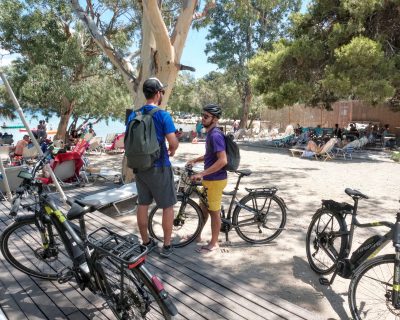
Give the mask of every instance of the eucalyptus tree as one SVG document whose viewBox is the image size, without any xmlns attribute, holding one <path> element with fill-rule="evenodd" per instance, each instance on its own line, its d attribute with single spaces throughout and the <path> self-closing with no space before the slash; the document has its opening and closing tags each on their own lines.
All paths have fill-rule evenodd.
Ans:
<svg viewBox="0 0 400 320">
<path fill-rule="evenodd" d="M 180 61 L 187 35 L 193 20 L 204 19 L 210 9 L 214 8 L 215 0 L 207 0 L 201 12 L 197 11 L 200 7 L 198 0 L 168 0 L 162 1 L 156 0 L 134 1 L 121 0 L 117 1 L 99 0 L 95 1 L 87 0 L 86 6 L 82 7 L 79 0 L 71 0 L 70 2 L 75 13 L 86 26 L 96 43 L 116 69 L 120 71 L 126 86 L 132 96 L 134 105 L 138 107 L 143 104 L 145 100 L 141 89 L 144 81 L 151 76 L 156 76 L 164 83 L 168 84 L 163 100 L 162 106 L 166 106 L 179 70 L 195 70 L 190 66 L 183 66 Z M 131 41 L 131 45 L 128 49 L 121 47 L 110 38 L 115 32 L 125 39 Z M 130 23 L 136 25 L 135 32 L 127 33 L 123 26 Z M 125 12 L 120 12 L 122 7 Z"/>
<path fill-rule="evenodd" d="M 208 61 L 217 64 L 219 68 L 228 72 L 236 85 L 236 89 L 240 96 L 240 101 L 242 106 L 240 127 L 245 127 L 248 119 L 252 100 L 252 90 L 249 73 L 248 62 L 255 54 L 260 49 L 266 49 L 270 47 L 272 42 L 276 41 L 280 37 L 285 34 L 287 18 L 292 12 L 296 12 L 299 8 L 300 0 L 240 0 L 236 1 L 226 0 L 220 0 L 217 4 L 213 14 L 213 20 L 209 27 L 209 32 L 207 38 L 209 41 L 206 48 L 206 53 L 210 55 Z"/>
<path fill-rule="evenodd" d="M 72 14 L 71 9 L 64 1 L 52 0 L 32 0 L 28 1 L 4 0 L 0 4 L 0 41 L 3 48 L 13 53 L 18 53 L 19 57 L 15 62 L 10 72 L 13 87 L 23 106 L 32 110 L 40 110 L 44 115 L 56 114 L 61 118 L 55 138 L 64 138 L 71 115 L 79 108 L 89 110 L 88 105 L 93 104 L 99 108 L 92 108 L 97 116 L 109 113 L 107 106 L 122 107 L 128 100 L 128 90 L 121 90 L 122 77 L 112 69 L 107 61 L 102 58 L 96 44 L 86 30 Z M 111 93 L 117 91 L 118 95 Z"/>
<path fill-rule="evenodd" d="M 259 53 L 253 60 L 251 65 L 255 89 L 263 94 L 264 100 L 269 106 L 278 108 L 298 102 L 313 106 L 322 104 L 329 109 L 332 102 L 341 99 L 354 98 L 364 100 L 374 104 L 388 100 L 395 108 L 400 109 L 400 2 L 396 0 L 377 0 L 355 1 L 351 0 L 335 1 L 314 0 L 310 4 L 307 13 L 294 15 L 292 19 L 293 25 L 288 39 L 283 39 L 275 43 L 271 51 Z"/>
</svg>

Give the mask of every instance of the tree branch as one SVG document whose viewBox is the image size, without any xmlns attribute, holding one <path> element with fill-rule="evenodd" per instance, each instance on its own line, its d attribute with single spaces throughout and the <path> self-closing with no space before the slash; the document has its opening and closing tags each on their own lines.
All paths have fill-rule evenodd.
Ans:
<svg viewBox="0 0 400 320">
<path fill-rule="evenodd" d="M 147 0 L 143 2 L 143 15 L 145 15 L 149 24 L 151 28 L 151 31 L 157 44 L 157 49 L 162 56 L 161 59 L 166 60 L 167 63 L 171 63 L 174 62 L 174 54 L 169 37 L 167 28 L 164 22 L 157 0 Z"/>
<path fill-rule="evenodd" d="M 203 18 L 207 16 L 209 10 L 216 7 L 216 0 L 209 0 L 204 8 L 202 12 L 195 12 L 193 15 L 193 20 L 198 20 Z"/>
<path fill-rule="evenodd" d="M 135 96 L 135 92 L 133 89 L 133 85 L 136 81 L 132 64 L 128 60 L 124 59 L 108 40 L 105 36 L 103 36 L 93 20 L 82 8 L 79 3 L 79 0 L 71 0 L 72 7 L 75 13 L 84 24 L 86 25 L 94 40 L 107 56 L 115 67 L 120 70 L 126 84 L 132 96 Z"/>
</svg>

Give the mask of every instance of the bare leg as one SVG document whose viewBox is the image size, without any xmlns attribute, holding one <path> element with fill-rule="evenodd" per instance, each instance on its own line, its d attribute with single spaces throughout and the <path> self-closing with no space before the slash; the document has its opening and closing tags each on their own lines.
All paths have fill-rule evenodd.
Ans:
<svg viewBox="0 0 400 320">
<path fill-rule="evenodd" d="M 149 205 L 138 205 L 137 216 L 137 222 L 139 230 L 143 243 L 147 243 L 149 242 L 148 229 L 148 211 Z"/>
<path fill-rule="evenodd" d="M 211 249 L 211 248 L 215 248 L 219 247 L 218 242 L 218 237 L 220 232 L 221 224 L 220 210 L 216 211 L 209 211 L 211 218 L 211 228 L 212 236 L 210 241 L 207 247 Z"/>
<path fill-rule="evenodd" d="M 163 209 L 162 225 L 164 236 L 164 246 L 169 246 L 171 243 L 171 237 L 174 217 L 173 206 L 166 208 Z"/>
<path fill-rule="evenodd" d="M 199 235 L 198 236 L 195 241 L 197 242 L 201 242 L 201 234 L 205 225 L 207 221 L 209 216 L 209 212 L 207 207 L 201 202 L 200 203 L 200 207 L 202 212 L 203 218 L 203 222 L 201 226 Z"/>
</svg>

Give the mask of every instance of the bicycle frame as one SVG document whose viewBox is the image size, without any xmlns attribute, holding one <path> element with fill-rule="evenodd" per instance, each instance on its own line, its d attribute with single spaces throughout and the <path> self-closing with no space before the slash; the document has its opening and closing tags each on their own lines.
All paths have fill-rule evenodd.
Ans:
<svg viewBox="0 0 400 320">
<path fill-rule="evenodd" d="M 345 235 L 349 235 L 349 241 L 347 242 L 347 246 L 345 251 L 346 253 L 346 258 L 350 253 L 351 251 L 355 227 L 363 228 L 374 227 L 385 226 L 391 228 L 394 224 L 386 221 L 380 221 L 368 223 L 361 223 L 357 220 L 356 212 L 352 214 L 351 224 L 349 232 L 344 233 Z M 366 250 L 368 254 L 368 260 L 376 256 L 393 238 L 393 232 L 394 231 L 390 230 L 374 245 L 371 246 L 370 249 Z"/>
<path fill-rule="evenodd" d="M 324 251 L 333 261 L 337 259 L 336 267 L 330 281 L 325 278 L 320 278 L 320 283 L 324 285 L 331 285 L 333 282 L 337 274 L 345 278 L 349 278 L 361 263 L 376 256 L 393 238 L 393 231 L 392 229 L 394 224 L 387 221 L 381 221 L 366 223 L 360 223 L 357 218 L 358 202 L 359 198 L 353 197 L 354 205 L 351 214 L 350 230 L 345 232 L 335 232 L 334 236 L 348 236 L 345 249 L 345 256 L 336 258 L 330 251 L 323 247 L 322 248 Z M 369 245 L 365 248 L 363 248 L 364 243 L 359 246 L 355 251 L 355 252 L 362 249 L 363 255 L 356 260 L 353 265 L 348 258 L 350 254 L 352 246 L 355 228 L 356 227 L 364 228 L 373 227 L 378 227 L 380 226 L 385 226 L 390 228 L 390 230 L 376 242 Z M 343 219 L 346 219 L 347 213 L 343 215 Z"/>
</svg>

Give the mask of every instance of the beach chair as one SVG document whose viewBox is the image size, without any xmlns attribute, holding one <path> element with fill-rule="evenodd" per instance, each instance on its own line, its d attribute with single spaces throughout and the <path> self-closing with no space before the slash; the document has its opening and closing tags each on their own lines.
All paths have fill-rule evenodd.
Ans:
<svg viewBox="0 0 400 320">
<path fill-rule="evenodd" d="M 320 152 L 319 152 L 315 154 L 316 159 L 318 159 L 323 158 L 324 160 L 325 161 L 329 159 L 330 160 L 334 158 L 333 152 L 332 151 L 334 147 L 337 142 L 337 139 L 335 138 L 331 138 L 323 147 Z"/>
<path fill-rule="evenodd" d="M 6 145 L 2 146 L 0 146 L 0 157 L 1 161 L 2 161 L 9 164 L 11 163 L 10 152 L 10 146 Z"/>
<path fill-rule="evenodd" d="M 9 167 L 5 168 L 5 174 L 6 174 L 10 190 L 12 193 L 16 191 L 23 181 L 23 179 L 18 177 L 18 174 L 23 170 L 27 170 L 27 166 L 16 166 L 14 167 Z M 5 198 L 6 192 L 5 180 L 4 180 L 2 175 L 0 172 L 0 192 L 2 196 L 3 200 Z"/>
<path fill-rule="evenodd" d="M 336 150 L 336 154 L 339 155 L 343 155 L 344 159 L 346 160 L 348 158 L 352 160 L 352 154 L 354 151 L 354 146 L 350 143 L 348 144 L 342 148 L 337 148 Z"/>
<path fill-rule="evenodd" d="M 104 149 L 102 145 L 102 138 L 100 137 L 93 137 L 89 142 L 86 152 L 89 153 L 100 153 L 100 156 Z"/>
<path fill-rule="evenodd" d="M 328 160 L 329 159 L 333 159 L 334 157 L 333 153 L 333 149 L 336 143 L 337 143 L 337 139 L 335 138 L 331 138 L 322 148 L 319 152 L 310 151 L 308 150 L 304 150 L 303 154 L 300 156 L 306 158 L 311 158 L 313 157 L 318 160 L 319 159 L 324 159 L 324 161 Z"/>
<path fill-rule="evenodd" d="M 273 139 L 272 141 L 275 147 L 287 147 L 291 146 L 291 141 L 292 141 L 294 137 L 294 133 L 293 135 L 284 136 L 284 137 L 277 139 Z"/>
<path fill-rule="evenodd" d="M 125 133 L 123 133 L 117 135 L 111 145 L 106 145 L 105 148 L 105 152 L 108 153 L 120 153 L 124 152 L 124 141 Z"/>
<path fill-rule="evenodd" d="M 84 197 L 86 198 L 81 199 L 85 201 L 92 200 L 98 200 L 99 204 L 96 209 L 99 210 L 112 206 L 115 210 L 117 215 L 122 215 L 126 214 L 131 213 L 136 209 L 136 201 L 138 192 L 137 191 L 136 182 L 131 182 L 133 183 L 126 184 L 118 188 L 108 190 L 91 195 Z M 117 206 L 128 200 L 130 200 L 133 205 L 134 203 L 134 208 L 129 210 L 129 209 L 124 211 Z"/>
<path fill-rule="evenodd" d="M 112 143 L 117 135 L 117 133 L 111 133 L 107 134 L 105 139 L 104 144 L 112 144 Z"/>
<path fill-rule="evenodd" d="M 83 155 L 87 149 L 87 148 L 89 144 L 86 139 L 79 139 L 77 143 L 72 150 L 72 152 L 75 152 L 79 154 L 79 155 Z"/>
<path fill-rule="evenodd" d="M 81 155 L 76 152 L 69 152 L 57 154 L 54 160 L 50 165 L 57 179 L 61 186 L 83 185 L 87 178 L 85 172 L 81 170 L 83 166 L 84 162 Z M 45 184 L 48 185 L 53 182 L 51 177 L 43 177 L 39 179 Z"/>
<path fill-rule="evenodd" d="M 32 145 L 24 147 L 22 154 L 22 158 L 25 160 L 29 160 L 33 159 L 37 157 L 39 153 L 35 146 L 32 143 Z"/>
</svg>

